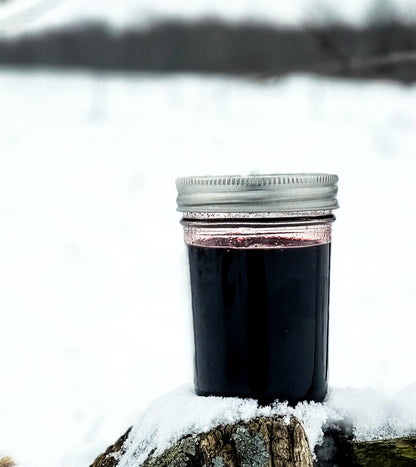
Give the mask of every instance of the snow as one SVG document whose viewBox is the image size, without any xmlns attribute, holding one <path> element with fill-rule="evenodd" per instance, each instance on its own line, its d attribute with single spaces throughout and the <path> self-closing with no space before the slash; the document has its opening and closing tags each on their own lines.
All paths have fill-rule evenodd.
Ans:
<svg viewBox="0 0 416 467">
<path fill-rule="evenodd" d="M 188 434 L 194 435 L 206 432 L 219 425 L 231 424 L 241 421 L 248 421 L 258 417 L 278 415 L 286 416 L 293 415 L 303 422 L 309 441 L 312 446 L 319 443 L 323 437 L 321 426 L 330 420 L 336 421 L 338 417 L 330 408 L 318 403 L 300 403 L 294 408 L 288 407 L 287 403 L 279 403 L 269 407 L 259 407 L 256 401 L 249 399 L 210 397 L 197 397 L 189 384 L 175 390 L 156 401 L 143 413 L 138 422 L 133 428 L 125 444 L 125 453 L 120 457 L 119 467 L 131 467 L 142 464 L 154 449 L 156 457 L 182 437 Z"/>
<path fill-rule="evenodd" d="M 371 441 L 379 439 L 387 439 L 397 437 L 403 437 L 416 434 L 416 384 L 415 382 L 391 396 L 373 388 L 360 389 L 354 388 L 335 389 L 330 392 L 327 403 L 344 421 L 352 426 L 354 435 L 358 441 Z"/>
<path fill-rule="evenodd" d="M 18 72 L 1 70 L 0 79 L 0 222 L 0 307 L 2 314 L 0 365 L 2 384 L 0 403 L 0 455 L 11 455 L 24 467 L 85 466 L 140 418 L 140 413 L 155 399 L 192 379 L 192 345 L 186 253 L 175 203 L 175 177 L 187 175 L 287 172 L 326 172 L 339 174 L 339 208 L 335 222 L 332 261 L 330 321 L 330 387 L 372 388 L 380 397 L 378 408 L 366 413 L 357 402 L 356 423 L 361 433 L 387 419 L 395 431 L 412 425 L 411 410 L 389 398 L 402 389 L 409 401 L 416 380 L 414 338 L 416 326 L 415 297 L 414 189 L 416 106 L 415 86 L 301 77 L 267 81 L 185 75 L 119 75 L 94 73 Z M 349 390 L 340 390 L 334 410 L 342 414 L 348 408 Z"/>
<path fill-rule="evenodd" d="M 388 397 L 373 389 L 332 389 L 325 403 L 303 402 L 291 407 L 284 403 L 277 402 L 267 407 L 259 407 L 255 400 L 249 399 L 210 397 L 197 397 L 191 385 L 185 385 L 165 395 L 156 401 L 141 415 L 131 431 L 124 445 L 125 450 L 119 458 L 119 467 L 134 467 L 144 462 L 153 451 L 155 456 L 159 455 L 184 436 L 207 432 L 217 426 L 231 424 L 241 421 L 248 421 L 258 417 L 278 415 L 285 417 L 292 415 L 301 421 L 311 447 L 322 444 L 325 426 L 352 425 L 352 431 L 357 440 L 364 441 L 408 436 L 416 433 L 416 383 L 392 397 Z"/>
</svg>

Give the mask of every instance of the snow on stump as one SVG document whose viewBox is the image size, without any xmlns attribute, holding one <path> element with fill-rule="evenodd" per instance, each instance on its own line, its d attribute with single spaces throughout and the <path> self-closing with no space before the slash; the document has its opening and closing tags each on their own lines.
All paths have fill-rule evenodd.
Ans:
<svg viewBox="0 0 416 467">
<path fill-rule="evenodd" d="M 112 446 L 95 460 L 91 467 L 249 467 L 300 466 L 331 467 L 335 465 L 353 467 L 387 467 L 416 466 L 416 382 L 392 396 L 385 396 L 374 390 L 348 388 L 331 390 L 325 403 L 301 402 L 294 407 L 284 402 L 275 401 L 269 406 L 262 406 L 252 399 L 216 397 L 200 397 L 196 395 L 191 385 L 185 385 L 163 396 L 151 404 L 138 419 L 136 424 Z"/>
<path fill-rule="evenodd" d="M 276 416 L 258 418 L 250 421 L 218 426 L 206 433 L 186 436 L 157 456 L 151 455 L 141 464 L 129 463 L 125 464 L 131 466 L 136 465 L 146 467 L 232 467 L 309 467 L 313 466 L 312 454 L 303 427 L 295 417 L 287 417 Z M 119 460 L 125 455 L 124 444 L 129 435 L 129 431 L 110 447 L 94 461 L 91 467 L 115 467 L 119 465 Z"/>
</svg>

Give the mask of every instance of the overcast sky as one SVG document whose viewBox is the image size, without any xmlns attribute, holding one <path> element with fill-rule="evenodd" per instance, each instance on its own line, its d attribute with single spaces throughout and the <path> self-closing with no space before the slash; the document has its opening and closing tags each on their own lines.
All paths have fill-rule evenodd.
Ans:
<svg viewBox="0 0 416 467">
<path fill-rule="evenodd" d="M 283 1 L 279 0 L 89 0 L 8 0 L 0 4 L 0 32 L 4 34 L 13 34 L 57 26 L 79 20 L 92 19 L 104 20 L 117 27 L 133 23 L 144 24 L 161 16 L 171 16 L 189 19 L 193 19 L 209 15 L 224 18 L 228 20 L 258 20 L 294 24 L 298 24 L 326 9 L 334 14 L 354 22 L 359 21 L 364 17 L 370 6 L 376 1 L 383 3 L 387 1 L 393 3 L 405 13 L 414 15 L 416 0 L 350 0 L 346 1 L 334 0 L 330 1 L 298 0 Z"/>
</svg>

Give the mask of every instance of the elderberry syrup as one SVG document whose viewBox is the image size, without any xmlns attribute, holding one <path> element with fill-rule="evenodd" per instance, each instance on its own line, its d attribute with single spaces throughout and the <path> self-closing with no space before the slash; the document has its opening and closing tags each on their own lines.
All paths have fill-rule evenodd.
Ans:
<svg viewBox="0 0 416 467">
<path fill-rule="evenodd" d="M 262 405 L 277 400 L 286 400 L 293 404 L 299 401 L 322 401 L 326 396 L 328 384 L 328 329 L 331 231 L 333 219 L 332 210 L 336 208 L 337 176 L 323 174 L 288 174 L 241 177 L 186 177 L 177 181 L 179 210 L 183 212 L 182 220 L 189 257 L 195 350 L 194 388 L 198 395 L 234 396 L 256 398 Z"/>
<path fill-rule="evenodd" d="M 189 247 L 189 261 L 190 265 L 195 342 L 198 347 L 195 357 L 196 381 L 196 390 L 199 395 L 231 395 L 256 398 L 263 402 L 272 401 L 278 393 L 279 398 L 293 402 L 301 400 L 323 400 L 327 390 L 327 351 L 330 243 L 322 245 L 291 248 L 240 249 Z"/>
</svg>

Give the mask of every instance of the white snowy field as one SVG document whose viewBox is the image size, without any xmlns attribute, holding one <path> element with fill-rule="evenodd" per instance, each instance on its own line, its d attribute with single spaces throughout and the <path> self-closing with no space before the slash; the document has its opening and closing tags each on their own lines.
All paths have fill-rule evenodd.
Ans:
<svg viewBox="0 0 416 467">
<path fill-rule="evenodd" d="M 390 395 L 416 382 L 415 227 L 416 87 L 403 87 L 397 84 L 334 80 L 299 76 L 266 82 L 242 79 L 185 75 L 103 75 L 91 73 L 21 72 L 3 70 L 0 74 L 0 294 L 1 325 L 0 340 L 0 456 L 12 455 L 23 467 L 83 467 L 137 420 L 142 410 L 157 397 L 192 380 L 192 344 L 186 254 L 176 206 L 175 178 L 182 175 L 267 173 L 274 172 L 326 172 L 339 174 L 339 208 L 334 229 L 331 287 L 330 356 L 330 387 L 370 387 Z"/>
</svg>

